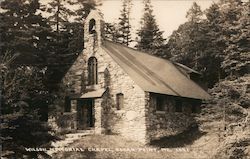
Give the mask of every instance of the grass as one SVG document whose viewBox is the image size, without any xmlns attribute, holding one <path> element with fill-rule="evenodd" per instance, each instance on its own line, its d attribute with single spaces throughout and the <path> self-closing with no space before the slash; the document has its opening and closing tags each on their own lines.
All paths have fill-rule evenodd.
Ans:
<svg viewBox="0 0 250 159">
<path fill-rule="evenodd" d="M 136 159 L 160 159 L 164 158 L 179 159 L 203 158 L 207 155 L 192 148 L 191 145 L 198 140 L 203 137 L 204 133 L 195 128 L 190 129 L 190 130 L 175 136 L 168 137 L 160 139 L 161 140 L 154 141 L 150 144 L 146 146 L 138 142 L 132 141 L 133 140 L 128 140 L 120 136 L 116 135 L 92 135 L 86 136 L 79 140 L 71 144 L 69 147 L 80 148 L 84 149 L 84 152 L 61 152 L 54 155 L 53 158 L 81 159 L 98 159 L 102 158 L 117 159 L 121 158 Z M 93 151 L 92 147 L 93 148 L 109 148 L 102 151 Z"/>
</svg>

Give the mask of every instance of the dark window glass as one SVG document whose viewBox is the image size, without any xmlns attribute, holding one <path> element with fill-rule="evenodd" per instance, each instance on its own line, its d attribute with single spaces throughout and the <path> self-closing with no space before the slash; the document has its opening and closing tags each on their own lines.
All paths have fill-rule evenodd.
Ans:
<svg viewBox="0 0 250 159">
<path fill-rule="evenodd" d="M 97 74 L 97 59 L 94 57 L 90 57 L 88 61 L 88 83 L 89 85 L 93 85 L 98 83 Z"/>
<path fill-rule="evenodd" d="M 159 111 L 164 111 L 165 110 L 164 107 L 165 106 L 164 101 L 164 96 L 162 95 L 160 95 L 156 97 L 156 110 Z"/>
<path fill-rule="evenodd" d="M 71 102 L 69 97 L 67 95 L 65 98 L 65 112 L 71 112 Z"/>
<path fill-rule="evenodd" d="M 121 93 L 120 93 L 116 95 L 117 106 L 117 110 L 121 110 L 123 108 L 124 102 L 124 95 Z"/>
<path fill-rule="evenodd" d="M 92 18 L 89 22 L 89 33 L 92 34 L 96 32 L 95 29 L 96 25 L 96 21 L 93 19 Z"/>
<path fill-rule="evenodd" d="M 177 99 L 175 103 L 175 111 L 178 112 L 182 112 L 182 103 L 181 99 Z"/>
</svg>

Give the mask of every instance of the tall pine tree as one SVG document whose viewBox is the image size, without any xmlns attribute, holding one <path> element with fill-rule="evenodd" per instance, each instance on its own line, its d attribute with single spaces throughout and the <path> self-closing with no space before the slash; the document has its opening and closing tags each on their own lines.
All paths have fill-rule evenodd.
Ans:
<svg viewBox="0 0 250 159">
<path fill-rule="evenodd" d="M 225 71 L 228 77 L 229 76 L 234 76 L 238 77 L 243 75 L 249 73 L 249 68 L 250 62 L 249 64 L 250 59 L 249 54 L 250 53 L 249 48 L 249 44 L 250 42 L 249 37 L 250 21 L 249 10 L 250 6 L 248 1 L 243 5 L 241 1 L 237 0 L 229 0 L 227 1 L 221 2 L 221 11 L 223 23 L 222 27 L 223 29 L 223 37 L 226 41 L 226 47 L 224 51 L 224 59 L 222 63 L 222 67 Z"/>
<path fill-rule="evenodd" d="M 173 32 L 168 42 L 170 52 L 173 56 L 171 60 L 179 62 L 188 66 L 202 73 L 203 77 L 206 79 L 208 87 L 212 87 L 218 80 L 218 77 L 220 73 L 220 60 L 218 55 L 216 54 L 220 51 L 216 49 L 214 45 L 216 36 L 214 37 L 215 33 L 211 34 L 212 30 L 217 30 L 212 28 L 215 26 L 214 22 L 216 17 L 217 12 L 210 12 L 212 11 L 216 11 L 216 6 L 213 6 L 207 13 L 210 18 L 211 22 L 207 20 L 202 19 L 203 13 L 200 8 L 196 3 L 193 3 L 192 7 L 188 10 L 187 15 L 188 21 L 180 26 L 177 31 Z"/>
<path fill-rule="evenodd" d="M 91 0 L 57 0 L 49 3 L 46 11 L 50 13 L 49 20 L 54 30 L 53 34 L 54 36 L 53 41 L 55 42 L 51 46 L 55 48 L 53 49 L 54 55 L 50 59 L 50 63 L 54 64 L 48 69 L 48 79 L 49 79 L 52 87 L 61 79 L 65 72 L 71 65 L 76 58 L 83 49 L 84 45 L 83 40 L 83 24 L 84 20 L 90 11 L 96 7 L 95 1 Z"/>
<path fill-rule="evenodd" d="M 145 0 L 143 1 L 144 5 L 144 11 L 143 16 L 141 20 L 141 27 L 138 31 L 137 33 L 138 37 L 137 43 L 135 47 L 139 50 L 152 53 L 154 55 L 167 58 L 168 56 L 166 47 L 167 49 L 165 42 L 166 41 L 163 37 L 163 32 L 161 31 L 160 30 L 156 22 L 155 16 L 153 14 L 153 9 L 151 4 L 151 0 Z"/>
<path fill-rule="evenodd" d="M 50 101 L 49 93 L 46 86 L 44 83 L 44 73 L 47 68 L 43 66 L 46 62 L 46 57 L 49 53 L 47 49 L 49 45 L 49 37 L 50 29 L 46 20 L 38 12 L 40 5 L 39 0 L 5 0 L 1 2 L 1 8 L 4 11 L 0 13 L 1 21 L 0 29 L 1 33 L 1 38 L 6 40 L 2 43 L 1 41 L 0 67 L 1 76 L 1 121 L 0 125 L 1 133 L 2 150 L 1 157 L 14 158 L 22 158 L 26 157 L 31 158 L 37 158 L 39 153 L 40 152 L 29 152 L 25 151 L 24 147 L 37 147 L 46 146 L 52 138 L 48 131 L 50 130 L 46 123 L 42 122 L 46 120 L 47 111 L 46 110 Z M 45 152 L 40 154 L 42 154 L 46 156 Z"/>
<path fill-rule="evenodd" d="M 119 16 L 118 31 L 118 42 L 120 42 L 122 44 L 129 46 L 130 42 L 132 42 L 131 36 L 131 32 L 130 15 L 131 9 L 132 3 L 131 5 L 131 0 L 123 0 L 122 8 L 120 18 Z"/>
<path fill-rule="evenodd" d="M 199 57 L 202 53 L 201 47 L 206 41 L 204 37 L 204 33 L 201 16 L 202 16 L 202 12 L 199 6 L 194 2 L 192 6 L 188 11 L 186 17 L 188 18 L 188 22 L 185 23 L 181 25 L 180 26 L 177 31 L 176 30 L 172 36 L 171 34 L 171 36 L 168 43 L 170 48 L 170 51 L 173 56 L 173 58 L 172 59 L 188 66 L 192 68 L 198 67 L 198 59 Z"/>
</svg>

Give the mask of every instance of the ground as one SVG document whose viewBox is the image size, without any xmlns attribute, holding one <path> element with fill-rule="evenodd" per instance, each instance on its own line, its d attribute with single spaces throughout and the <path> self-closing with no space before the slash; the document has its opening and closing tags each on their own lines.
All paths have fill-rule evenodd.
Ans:
<svg viewBox="0 0 250 159">
<path fill-rule="evenodd" d="M 195 127 L 177 136 L 167 137 L 157 141 L 152 142 L 150 145 L 143 146 L 141 143 L 125 139 L 123 137 L 115 135 L 86 135 L 81 137 L 81 138 L 70 144 L 66 147 L 77 148 L 81 148 L 85 150 L 84 152 L 58 152 L 53 154 L 53 158 L 65 158 L 69 159 L 96 158 L 128 158 L 132 159 L 143 158 L 148 158 L 152 159 L 157 158 L 173 158 L 177 159 L 184 158 L 197 158 L 201 159 L 204 158 L 208 158 L 215 153 L 215 149 L 218 144 L 219 140 L 217 134 L 213 132 L 209 132 L 201 131 Z M 110 148 L 105 150 L 97 149 L 93 148 Z"/>
</svg>

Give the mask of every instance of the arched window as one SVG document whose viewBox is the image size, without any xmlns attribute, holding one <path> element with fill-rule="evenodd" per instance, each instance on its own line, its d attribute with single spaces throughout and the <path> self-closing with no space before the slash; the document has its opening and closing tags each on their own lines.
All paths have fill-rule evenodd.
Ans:
<svg viewBox="0 0 250 159">
<path fill-rule="evenodd" d="M 96 25 L 96 21 L 93 19 L 92 18 L 89 22 L 89 33 L 92 34 L 96 32 L 96 28 L 95 30 Z"/>
<path fill-rule="evenodd" d="M 116 102 L 117 106 L 117 110 L 121 110 L 123 108 L 124 102 L 124 95 L 122 93 L 118 93 L 117 95 L 116 93 L 116 100 L 117 104 Z"/>
<path fill-rule="evenodd" d="M 97 72 L 98 72 L 97 69 L 97 59 L 94 57 L 90 57 L 88 61 L 88 83 L 89 85 L 93 85 L 98 83 Z"/>
</svg>

